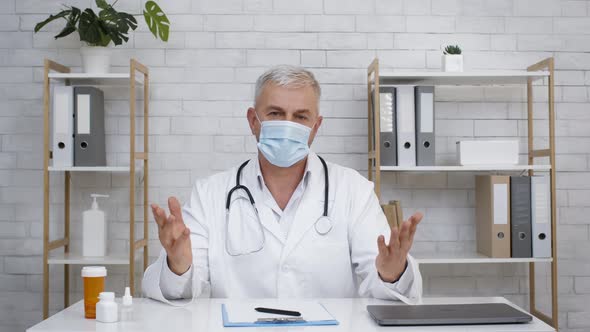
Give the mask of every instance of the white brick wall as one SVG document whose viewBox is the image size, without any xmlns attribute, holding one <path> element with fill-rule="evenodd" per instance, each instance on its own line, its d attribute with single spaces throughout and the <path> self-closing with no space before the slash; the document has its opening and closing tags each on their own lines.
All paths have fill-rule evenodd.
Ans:
<svg viewBox="0 0 590 332">
<path fill-rule="evenodd" d="M 440 69 L 440 44 L 459 43 L 464 49 L 466 69 L 521 69 L 547 56 L 556 57 L 557 178 L 560 321 L 562 331 L 589 331 L 590 313 L 585 307 L 590 299 L 590 199 L 590 19 L 590 3 L 586 0 L 308 0 L 177 0 L 160 2 L 172 23 L 169 43 L 155 41 L 143 22 L 128 44 L 113 49 L 113 65 L 119 72 L 127 69 L 129 57 L 136 57 L 151 68 L 150 164 L 150 200 L 162 204 L 170 194 L 186 200 L 194 180 L 232 166 L 255 154 L 255 145 L 243 116 L 250 105 L 255 78 L 270 65 L 281 63 L 299 64 L 314 70 L 323 87 L 321 107 L 325 120 L 313 148 L 330 160 L 366 172 L 366 67 L 377 55 L 385 69 Z M 41 33 L 33 34 L 33 25 L 60 8 L 62 0 L 1 0 L 0 5 L 0 234 L 0 331 L 20 331 L 41 320 L 42 191 L 41 154 L 43 57 L 47 57 L 79 70 L 80 61 L 77 35 L 55 41 L 53 37 L 62 26 L 52 23 Z M 403 199 L 406 214 L 419 209 L 427 214 L 414 246 L 417 252 L 474 250 L 474 183 L 472 174 L 384 174 L 383 199 Z M 454 163 L 455 140 L 467 137 L 516 137 L 526 148 L 526 89 L 510 87 L 438 87 L 437 92 L 437 157 L 440 164 Z M 423 266 L 426 295 L 504 295 L 526 307 L 528 288 L 526 265 Z M 77 175 L 73 176 L 72 228 L 74 249 L 79 248 L 80 214 L 90 203 L 89 194 L 94 191 L 109 193 L 113 197 L 103 205 L 111 222 L 111 249 L 127 250 L 127 180 L 119 174 Z M 114 163 L 128 164 L 128 126 L 126 92 L 107 89 L 108 160 Z M 63 201 L 63 175 L 53 174 L 51 185 L 51 239 L 62 235 Z M 51 266 L 51 313 L 61 309 L 63 283 L 62 268 Z M 546 123 L 546 87 L 535 87 L 537 128 Z M 109 268 L 109 288 L 120 293 L 127 282 L 124 267 Z M 160 248 L 156 230 L 150 217 L 150 254 L 153 258 Z M 120 0 L 117 6 L 139 13 L 143 0 Z M 72 270 L 73 300 L 80 299 L 79 267 Z M 65 2 L 83 8 L 95 3 L 91 0 L 72 0 Z M 143 209 L 137 208 L 138 221 Z"/>
</svg>

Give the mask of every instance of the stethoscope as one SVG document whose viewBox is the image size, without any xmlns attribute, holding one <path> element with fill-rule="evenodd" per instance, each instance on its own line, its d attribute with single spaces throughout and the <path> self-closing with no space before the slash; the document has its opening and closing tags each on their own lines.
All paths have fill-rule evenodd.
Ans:
<svg viewBox="0 0 590 332">
<path fill-rule="evenodd" d="M 247 195 L 248 199 L 254 210 L 258 223 L 259 228 L 262 235 L 262 242 L 260 246 L 248 252 L 240 254 L 231 253 L 228 247 L 228 236 L 226 236 L 226 252 L 232 256 L 239 256 L 254 253 L 260 251 L 264 246 L 265 242 L 265 238 L 262 223 L 259 216 L 255 201 L 249 189 L 240 183 L 240 179 L 242 171 L 249 162 L 251 160 L 247 160 L 239 166 L 236 176 L 236 184 L 228 193 L 226 200 L 226 231 L 229 232 L 229 221 L 231 198 L 233 193 L 238 190 L 243 190 Z M 314 224 L 314 228 L 319 235 L 326 235 L 332 230 L 332 222 L 328 215 L 328 197 L 329 189 L 328 168 L 326 162 L 322 157 L 318 156 L 323 166 L 324 172 L 324 198 L 323 213 Z"/>
</svg>

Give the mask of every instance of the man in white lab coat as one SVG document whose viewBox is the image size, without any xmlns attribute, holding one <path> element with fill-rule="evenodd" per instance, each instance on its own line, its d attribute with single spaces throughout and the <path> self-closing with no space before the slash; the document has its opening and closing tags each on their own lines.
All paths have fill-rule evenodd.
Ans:
<svg viewBox="0 0 590 332">
<path fill-rule="evenodd" d="M 422 297 L 422 280 L 417 264 L 408 253 L 422 215 L 417 212 L 399 227 L 390 231 L 371 183 L 354 170 L 324 161 L 309 149 L 323 119 L 319 111 L 320 87 L 312 73 L 299 67 L 277 66 L 260 76 L 256 83 L 254 106 L 247 110 L 247 121 L 258 142 L 258 155 L 240 169 L 240 187 L 227 196 L 237 184 L 238 167 L 195 182 L 189 202 L 182 209 L 175 197 L 168 200 L 169 213 L 153 203 L 152 210 L 159 229 L 159 238 L 163 248 L 158 259 L 145 270 L 142 286 L 145 296 L 168 303 L 197 296 L 247 298 L 298 297 L 371 297 L 414 302 Z M 226 217 L 226 199 L 231 206 Z M 327 218 L 322 218 L 326 210 Z"/>
</svg>

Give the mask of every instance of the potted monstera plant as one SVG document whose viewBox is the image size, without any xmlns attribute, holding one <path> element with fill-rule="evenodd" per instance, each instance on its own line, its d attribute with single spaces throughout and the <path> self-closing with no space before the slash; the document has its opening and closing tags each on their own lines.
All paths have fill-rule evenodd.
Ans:
<svg viewBox="0 0 590 332">
<path fill-rule="evenodd" d="M 57 39 L 65 37 L 77 31 L 81 41 L 85 43 L 81 48 L 83 71 L 89 73 L 105 73 L 110 71 L 110 50 L 109 46 L 111 42 L 115 45 L 120 45 L 129 40 L 128 33 L 138 27 L 137 21 L 134 16 L 140 16 L 114 10 L 114 6 L 118 0 L 110 4 L 105 0 L 94 0 L 99 10 L 96 14 L 90 7 L 83 10 L 72 6 L 65 6 L 65 9 L 58 13 L 49 17 L 35 26 L 35 33 L 39 31 L 47 24 L 58 19 L 65 19 L 65 27 L 53 38 Z M 152 34 L 163 41 L 168 41 L 170 21 L 155 1 L 146 1 L 143 16 L 148 27 Z"/>
</svg>

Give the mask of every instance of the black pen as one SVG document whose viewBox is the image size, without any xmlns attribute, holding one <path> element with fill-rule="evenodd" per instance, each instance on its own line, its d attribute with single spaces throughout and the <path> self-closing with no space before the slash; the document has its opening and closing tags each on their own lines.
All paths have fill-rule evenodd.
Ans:
<svg viewBox="0 0 590 332">
<path fill-rule="evenodd" d="M 283 310 L 279 309 L 268 308 L 260 307 L 254 308 L 257 312 L 274 314 L 299 317 L 300 315 L 301 317 L 301 313 L 296 311 Z"/>
</svg>

